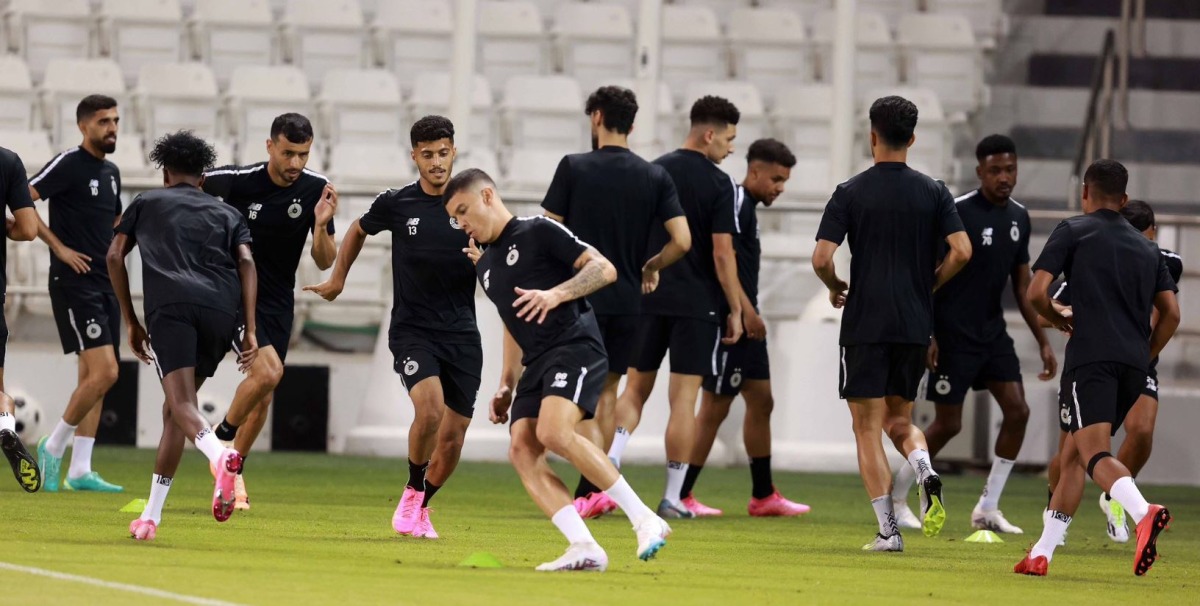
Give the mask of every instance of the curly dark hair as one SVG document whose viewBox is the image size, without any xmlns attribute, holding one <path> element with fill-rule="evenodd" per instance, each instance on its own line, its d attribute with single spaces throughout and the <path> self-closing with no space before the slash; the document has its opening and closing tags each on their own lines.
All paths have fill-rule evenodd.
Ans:
<svg viewBox="0 0 1200 606">
<path fill-rule="evenodd" d="M 215 164 L 216 154 L 212 146 L 188 130 L 183 130 L 163 136 L 156 141 L 149 155 L 149 159 L 156 166 L 177 174 L 198 177 Z"/>
<path fill-rule="evenodd" d="M 607 129 L 626 136 L 631 132 L 638 109 L 638 105 L 635 93 L 628 89 L 616 86 L 605 86 L 598 89 L 589 96 L 585 105 L 585 114 L 590 115 L 599 110 L 603 116 L 603 126 Z"/>
<path fill-rule="evenodd" d="M 445 117 L 436 115 L 429 115 L 417 120 L 410 129 L 410 137 L 411 145 L 415 148 L 420 142 L 431 142 L 443 139 L 449 139 L 453 144 L 455 132 L 453 123 Z"/>
<path fill-rule="evenodd" d="M 725 98 L 714 96 L 704 96 L 693 103 L 690 112 L 690 122 L 692 126 L 703 125 L 714 125 L 718 126 L 737 125 L 740 119 L 740 112 L 734 104 Z"/>
<path fill-rule="evenodd" d="M 1092 163 L 1086 171 L 1084 177 L 1084 183 L 1089 186 L 1094 193 L 1098 194 L 1100 198 L 1112 199 L 1119 198 L 1125 195 L 1128 182 L 1128 170 L 1120 163 L 1110 159 L 1101 159 Z"/>
<path fill-rule="evenodd" d="M 754 141 L 749 147 L 747 154 L 747 162 L 761 161 L 771 164 L 776 164 L 789 169 L 794 167 L 797 162 L 796 157 L 784 143 L 772 138 L 765 138 Z"/>
<path fill-rule="evenodd" d="M 975 153 L 977 159 L 981 164 L 988 156 L 1000 154 L 1010 154 L 1017 155 L 1015 144 L 1012 139 L 1004 135 L 998 134 L 993 134 L 984 138 L 978 143 Z"/>
<path fill-rule="evenodd" d="M 918 109 L 911 101 L 899 96 L 887 96 L 876 100 L 872 105 L 869 111 L 869 117 L 872 128 L 882 140 L 885 145 L 894 149 L 902 149 L 906 147 L 913 136 L 918 120 Z"/>
</svg>

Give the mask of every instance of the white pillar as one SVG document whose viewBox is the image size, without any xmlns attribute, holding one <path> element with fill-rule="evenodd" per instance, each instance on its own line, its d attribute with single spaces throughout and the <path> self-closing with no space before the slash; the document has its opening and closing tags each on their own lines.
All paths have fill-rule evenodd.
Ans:
<svg viewBox="0 0 1200 606">
<path fill-rule="evenodd" d="M 831 127 L 832 141 L 830 163 L 832 183 L 840 183 L 854 174 L 854 153 L 853 146 L 856 123 L 858 119 L 855 84 L 856 64 L 856 0 L 837 0 L 832 69 L 832 75 L 834 107 Z"/>
<path fill-rule="evenodd" d="M 635 65 L 635 90 L 639 103 L 639 113 L 632 138 L 639 144 L 654 146 L 658 148 L 677 142 L 658 142 L 658 109 L 660 101 L 658 97 L 661 53 L 661 34 L 662 0 L 641 0 L 638 17 L 638 26 Z"/>
<path fill-rule="evenodd" d="M 453 53 L 451 71 L 449 118 L 454 123 L 459 147 L 464 147 L 466 151 L 470 151 L 471 116 L 472 110 L 471 100 L 473 96 L 472 86 L 475 70 L 477 15 L 477 0 L 455 0 L 453 43 Z"/>
</svg>

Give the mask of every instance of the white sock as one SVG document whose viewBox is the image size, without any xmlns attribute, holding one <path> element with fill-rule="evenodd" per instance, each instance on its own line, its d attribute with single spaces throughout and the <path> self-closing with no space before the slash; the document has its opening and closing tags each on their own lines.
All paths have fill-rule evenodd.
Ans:
<svg viewBox="0 0 1200 606">
<path fill-rule="evenodd" d="M 1119 503 L 1130 516 L 1136 525 L 1147 515 L 1149 505 L 1130 476 L 1125 476 L 1113 483 L 1108 494 Z"/>
<path fill-rule="evenodd" d="M 91 463 L 92 452 L 95 442 L 95 438 L 76 436 L 73 441 L 71 462 L 68 474 L 68 478 L 74 480 L 82 477 L 92 472 Z"/>
<path fill-rule="evenodd" d="M 680 505 L 680 495 L 688 468 L 690 464 L 673 461 L 669 461 L 667 465 L 667 475 L 664 499 L 673 504 Z"/>
<path fill-rule="evenodd" d="M 621 459 L 624 451 L 632 434 L 623 427 L 618 427 L 615 432 L 613 441 L 608 453 L 608 456 L 615 466 L 619 468 L 621 463 Z"/>
<path fill-rule="evenodd" d="M 630 486 L 623 476 L 619 476 L 618 480 L 610 487 L 603 491 L 614 500 L 625 513 L 632 524 L 636 526 L 647 517 L 655 515 L 642 501 Z"/>
<path fill-rule="evenodd" d="M 68 442 L 73 435 L 77 426 L 67 424 L 64 420 L 60 419 L 48 439 L 46 445 L 47 450 L 51 456 L 60 457 L 64 455 Z"/>
<path fill-rule="evenodd" d="M 573 504 L 569 504 L 556 512 L 552 518 L 554 524 L 571 544 L 595 543 L 593 536 L 580 515 L 575 509 Z"/>
<path fill-rule="evenodd" d="M 907 459 L 915 472 L 918 479 L 923 482 L 927 477 L 933 475 L 938 475 L 934 472 L 928 451 L 924 449 L 915 449 L 908 455 Z"/>
<path fill-rule="evenodd" d="M 916 479 L 916 474 L 910 465 L 902 465 L 897 472 L 891 494 L 891 498 L 896 502 L 907 502 L 907 497 Z"/>
<path fill-rule="evenodd" d="M 162 509 L 165 503 L 166 498 L 172 483 L 172 478 L 162 476 L 157 474 L 153 474 L 149 499 L 140 519 L 153 521 L 156 526 L 160 523 L 162 515 Z"/>
<path fill-rule="evenodd" d="M 886 495 L 871 500 L 871 504 L 875 512 L 879 526 L 879 534 L 885 537 L 889 537 L 900 533 L 898 527 L 894 512 L 892 500 L 890 495 Z"/>
<path fill-rule="evenodd" d="M 7 430 L 16 433 L 16 426 L 15 417 L 10 413 L 0 411 L 0 430 Z"/>
<path fill-rule="evenodd" d="M 994 461 L 982 494 L 978 503 L 980 509 L 986 511 L 993 511 L 997 509 L 1001 494 L 1012 469 L 1015 461 L 997 457 Z"/>
<path fill-rule="evenodd" d="M 210 427 L 205 427 L 195 436 L 195 446 L 214 464 L 218 464 L 225 448 Z"/>
<path fill-rule="evenodd" d="M 1048 562 L 1052 560 L 1054 550 L 1065 537 L 1069 526 L 1072 520 L 1072 516 L 1056 511 L 1050 511 L 1049 515 L 1045 517 L 1043 532 L 1040 538 L 1030 551 L 1029 557 L 1034 558 L 1041 556 L 1046 557 Z"/>
</svg>

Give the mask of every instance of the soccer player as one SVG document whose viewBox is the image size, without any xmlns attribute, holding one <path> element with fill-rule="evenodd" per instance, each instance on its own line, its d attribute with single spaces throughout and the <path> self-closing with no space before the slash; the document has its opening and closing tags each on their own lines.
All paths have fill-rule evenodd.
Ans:
<svg viewBox="0 0 1200 606">
<path fill-rule="evenodd" d="M 336 255 L 334 217 L 338 200 L 337 191 L 324 176 L 306 168 L 313 139 L 313 128 L 306 116 L 287 112 L 274 119 L 266 145 L 268 161 L 243 167 L 229 166 L 206 172 L 203 190 L 235 207 L 246 219 L 252 235 L 260 287 L 258 299 L 257 321 L 259 355 L 235 393 L 234 399 L 224 419 L 216 428 L 218 438 L 226 442 L 234 439 L 234 447 L 243 457 L 247 455 L 266 421 L 266 414 L 274 390 L 282 378 L 293 325 L 295 276 L 308 235 L 312 233 L 313 241 L 310 253 L 318 268 L 325 270 L 332 266 Z M 248 509 L 250 504 L 241 475 L 237 479 L 237 508 Z"/>
<path fill-rule="evenodd" d="M 890 469 L 879 437 L 884 430 L 899 452 L 907 458 L 921 483 L 921 505 L 924 535 L 937 536 L 945 522 L 940 479 L 933 468 L 924 435 L 912 422 L 912 406 L 923 371 L 933 325 L 933 293 L 961 270 L 971 256 L 971 245 L 956 211 L 952 196 L 943 184 L 909 168 L 905 163 L 918 117 L 917 106 L 900 96 L 878 98 L 870 107 L 871 145 L 875 165 L 836 187 L 819 225 L 812 262 L 815 272 L 829 290 L 830 301 L 835 308 L 845 308 L 841 324 L 840 396 L 848 401 L 857 444 L 860 472 L 880 527 L 875 540 L 862 548 L 871 551 L 903 551 L 903 543 L 892 508 Z M 834 264 L 834 253 L 848 235 L 851 252 L 850 285 L 838 277 Z M 943 239 L 950 248 L 939 266 L 937 252 Z"/>
<path fill-rule="evenodd" d="M 18 154 L 0 146 L 0 195 L 12 213 L 12 217 L 6 217 L 6 237 L 14 241 L 29 241 L 34 239 L 37 233 L 38 217 L 29 193 L 25 167 Z M 0 313 L 0 447 L 9 463 L 19 485 L 27 492 L 37 492 L 42 486 L 41 475 L 37 463 L 29 453 L 16 432 L 16 421 L 14 417 L 15 403 L 4 390 L 4 362 L 9 331 L 2 313 Z M 0 241 L 0 311 L 6 292 L 6 247 Z"/>
<path fill-rule="evenodd" d="M 1135 575 L 1144 575 L 1156 560 L 1158 535 L 1171 521 L 1167 508 L 1148 503 L 1134 482 L 1129 469 L 1109 452 L 1112 437 L 1145 387 L 1149 365 L 1166 345 L 1181 321 L 1175 286 L 1161 251 L 1118 212 L 1127 202 L 1128 171 L 1120 163 L 1105 159 L 1094 162 L 1085 173 L 1082 200 L 1083 215 L 1065 220 L 1053 231 L 1034 267 L 1034 277 L 1027 296 L 1038 312 L 1055 327 L 1069 333 L 1063 380 L 1070 390 L 1060 398 L 1060 418 L 1069 428 L 1060 457 L 1061 476 L 1050 503 L 1041 537 L 1013 572 L 1044 577 L 1057 545 L 1063 537 L 1082 498 L 1083 482 L 1066 481 L 1072 468 L 1083 466 L 1092 480 L 1121 505 L 1136 524 L 1137 545 L 1133 568 Z M 1072 316 L 1067 318 L 1050 303 L 1048 286 L 1063 273 L 1071 288 Z M 1152 311 L 1157 310 L 1157 321 L 1151 329 Z"/>
<path fill-rule="evenodd" d="M 999 404 L 1003 418 L 995 446 L 995 457 L 987 482 L 970 518 L 973 528 L 1021 535 L 1022 529 L 1008 522 L 999 509 L 999 499 L 1021 447 L 1029 414 L 1013 339 L 1008 335 L 1001 305 L 1004 288 L 1009 281 L 1021 312 L 1037 343 L 1044 368 L 1038 378 L 1046 382 L 1056 376 L 1057 360 L 1037 314 L 1024 296 L 1030 282 L 1029 253 L 1030 219 L 1025 207 L 1010 197 L 1017 182 L 1018 167 L 1015 143 L 1004 135 L 989 135 L 976 145 L 978 189 L 956 199 L 957 212 L 972 243 L 973 254 L 967 266 L 934 296 L 934 338 L 929 348 L 926 399 L 935 403 L 936 417 L 925 433 L 932 458 L 961 430 L 962 409 L 968 389 L 988 389 Z M 921 523 L 907 506 L 907 495 L 916 477 L 910 466 L 901 466 L 891 495 L 900 528 L 921 528 Z"/>
<path fill-rule="evenodd" d="M 616 407 L 616 429 L 609 455 L 618 466 L 625 448 L 640 419 L 642 409 L 651 392 L 664 355 L 670 350 L 670 412 L 666 434 L 667 478 L 664 496 L 657 509 L 660 516 L 671 519 L 695 517 L 679 499 L 695 438 L 695 405 L 704 377 L 717 374 L 717 351 L 720 343 L 732 344 L 741 338 L 743 329 L 742 288 L 738 280 L 733 238 L 738 229 L 735 202 L 735 182 L 716 165 L 732 152 L 740 114 L 736 107 L 723 97 L 705 96 L 693 103 L 690 114 L 691 129 L 682 147 L 653 161 L 664 168 L 674 182 L 691 234 L 692 246 L 681 261 L 661 273 L 657 290 L 644 296 L 627 383 Z M 660 249 L 668 240 L 667 230 L 656 226 L 651 229 L 649 249 Z M 729 310 L 723 337 L 721 320 L 722 300 Z"/>
<path fill-rule="evenodd" d="M 381 193 L 363 216 L 350 225 L 331 276 L 324 284 L 304 287 L 331 302 L 342 292 L 347 275 L 368 236 L 391 230 L 394 297 L 389 338 L 395 370 L 408 390 L 416 413 L 409 432 L 409 478 L 391 521 L 397 533 L 433 539 L 439 538 L 430 521 L 429 503 L 457 466 L 481 380 L 483 358 L 474 305 L 475 278 L 473 265 L 461 252 L 468 246 L 468 237 L 446 211 L 441 196 L 452 173 L 456 153 L 453 124 L 442 116 L 425 116 L 411 127 L 412 156 L 420 175 L 417 182 Z"/>
<path fill-rule="evenodd" d="M 568 155 L 562 159 L 542 204 L 547 216 L 566 225 L 581 239 L 591 244 L 617 268 L 618 282 L 589 296 L 601 331 L 608 358 L 608 371 L 594 419 L 580 423 L 578 432 L 606 451 L 611 445 L 618 385 L 630 363 L 642 294 L 656 289 L 660 271 L 679 260 L 691 246 L 691 235 L 672 180 L 661 166 L 647 162 L 629 150 L 628 138 L 639 106 L 632 90 L 607 85 L 596 90 L 588 99 L 584 110 L 591 120 L 593 152 Z M 582 475 L 574 494 L 576 508 L 585 519 L 611 512 L 617 505 Z M 647 240 L 652 226 L 660 223 L 668 236 L 662 247 L 647 258 Z"/>
<path fill-rule="evenodd" d="M 547 451 L 563 457 L 595 485 L 601 487 L 627 515 L 637 535 L 637 557 L 648 561 L 664 546 L 671 531 L 667 523 L 646 506 L 600 449 L 574 431 L 578 422 L 593 416 L 606 379 L 607 360 L 598 326 L 586 296 L 617 280 L 616 268 L 593 248 L 577 239 L 565 226 L 545 217 L 515 218 L 506 208 L 486 172 L 470 168 L 451 179 L 444 192 L 445 207 L 471 239 L 466 252 L 488 297 L 494 302 L 505 326 L 504 361 L 500 385 L 491 401 L 489 416 L 493 423 L 505 423 L 512 417 L 510 458 L 532 499 L 571 543 L 562 557 L 536 567 L 541 571 L 603 571 L 607 566 L 607 554 L 596 542 L 574 506 L 566 487 L 546 462 Z M 487 244 L 482 252 L 475 243 Z"/>
<path fill-rule="evenodd" d="M 256 270 L 250 247 L 251 235 L 243 217 L 234 209 L 202 191 L 203 172 L 215 162 L 215 151 L 206 143 L 186 130 L 159 138 L 149 156 L 152 162 L 163 169 L 164 188 L 140 194 L 125 211 L 107 255 L 107 264 L 128 330 L 131 349 L 142 362 L 155 364 L 164 390 L 163 426 L 148 503 L 140 517 L 132 521 L 128 530 L 136 540 L 154 540 L 164 503 L 182 455 L 185 439 L 190 439 L 218 470 L 212 505 L 214 518 L 223 523 L 232 515 L 234 482 L 243 460 L 235 450 L 224 447 L 198 411 L 196 393 L 206 378 L 211 377 L 232 344 L 238 345 L 240 369 L 244 372 L 256 358 L 255 327 Z M 124 258 L 138 245 L 142 259 L 145 327 L 138 320 L 132 301 Z M 244 309 L 245 329 L 238 335 L 238 308 Z"/>
<path fill-rule="evenodd" d="M 51 250 L 49 294 L 63 352 L 78 355 L 78 382 L 64 412 L 50 434 L 38 442 L 38 459 L 46 491 L 58 492 L 60 483 L 68 489 L 120 493 L 124 488 L 107 482 L 90 467 L 104 396 L 118 379 L 120 312 L 103 259 L 113 238 L 113 229 L 121 214 L 121 179 L 118 167 L 105 157 L 115 151 L 120 117 L 115 99 L 101 95 L 89 95 L 80 101 L 76 111 L 77 125 L 83 137 L 81 145 L 59 154 L 28 182 L 32 200 L 49 200 L 50 226 L 39 221 L 38 236 Z M 64 482 L 60 478 L 62 458 L 69 443 L 72 447 L 71 463 Z"/>
<path fill-rule="evenodd" d="M 706 377 L 700 410 L 696 416 L 697 436 L 680 496 L 684 505 L 697 516 L 719 516 L 723 511 L 701 504 L 693 495 L 693 488 L 710 452 L 720 426 L 727 416 L 733 401 L 740 392 L 746 404 L 743 432 L 744 445 L 750 460 L 752 488 L 748 511 L 751 516 L 794 516 L 808 513 L 809 506 L 784 499 L 773 485 L 770 462 L 771 446 L 770 417 L 773 406 L 765 324 L 758 310 L 757 298 L 761 250 L 756 208 L 759 203 L 769 207 L 782 193 L 797 159 L 784 144 L 774 139 L 760 139 L 751 144 L 747 152 L 748 169 L 744 182 L 736 189 L 737 213 L 740 230 L 734 240 L 739 278 L 745 297 L 742 302 L 746 337 L 732 345 L 722 345 L 718 353 L 718 373 Z"/>
</svg>

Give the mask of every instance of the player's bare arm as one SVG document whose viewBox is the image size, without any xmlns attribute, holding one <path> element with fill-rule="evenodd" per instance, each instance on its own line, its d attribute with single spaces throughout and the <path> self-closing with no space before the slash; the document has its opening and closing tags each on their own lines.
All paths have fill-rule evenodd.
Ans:
<svg viewBox="0 0 1200 606">
<path fill-rule="evenodd" d="M 508 423 L 508 411 L 512 403 L 513 392 L 522 372 L 521 360 L 522 356 L 522 351 L 507 328 L 504 328 L 503 347 L 503 365 L 501 373 L 500 383 L 490 402 L 489 417 L 493 424 Z"/>
<path fill-rule="evenodd" d="M 337 248 L 334 235 L 329 233 L 327 227 L 336 213 L 338 201 L 338 194 L 336 188 L 331 184 L 326 183 L 320 200 L 315 208 L 315 218 L 313 232 L 313 242 L 310 253 L 318 268 L 322 270 L 328 269 L 333 265 L 337 252 Z"/>
<path fill-rule="evenodd" d="M 691 248 L 691 235 L 686 216 L 678 216 L 663 223 L 670 239 L 657 254 L 650 258 L 644 265 L 642 270 L 643 278 L 642 294 L 648 294 L 656 290 L 659 280 L 659 272 L 673 264 L 683 257 Z"/>
<path fill-rule="evenodd" d="M 972 248 L 969 238 L 965 231 L 960 231 L 947 236 L 946 241 L 950 249 L 943 261 L 938 267 L 935 274 L 936 278 L 934 289 L 935 292 L 964 268 L 971 258 Z"/>
<path fill-rule="evenodd" d="M 20 208 L 13 212 L 13 217 L 6 217 L 6 235 L 10 240 L 17 241 L 31 241 L 37 237 L 39 219 L 36 210 L 32 208 Z"/>
<path fill-rule="evenodd" d="M 1027 290 L 1026 298 L 1031 306 L 1055 328 L 1069 334 L 1072 330 L 1072 318 L 1063 315 L 1057 307 L 1052 305 L 1048 292 L 1049 287 L 1055 277 L 1045 270 L 1037 270 Z"/>
<path fill-rule="evenodd" d="M 237 246 L 236 254 L 239 277 L 241 285 L 242 305 L 245 323 L 245 330 L 243 335 L 239 357 L 239 370 L 244 373 L 250 368 L 257 356 L 258 350 L 256 336 L 257 272 L 250 245 L 246 244 L 241 244 Z"/>
<path fill-rule="evenodd" d="M 304 291 L 313 292 L 327 301 L 333 301 L 342 293 L 351 267 L 360 253 L 368 236 L 356 218 L 348 229 L 335 260 L 333 272 L 327 280 L 319 284 L 302 287 Z M 321 229 L 316 233 L 324 233 Z M 314 240 L 314 252 L 316 245 Z"/>
<path fill-rule="evenodd" d="M 713 234 L 713 252 L 714 262 L 718 279 L 730 310 L 725 333 L 721 340 L 724 344 L 732 344 L 737 342 L 741 337 L 744 330 L 742 317 L 745 294 L 738 277 L 737 270 L 736 253 L 733 246 L 733 234 Z"/>
<path fill-rule="evenodd" d="M 110 279 L 122 313 L 124 321 L 128 329 L 131 350 L 138 359 L 147 364 L 152 361 L 146 349 L 149 338 L 147 332 L 141 324 L 135 312 L 129 285 L 129 278 L 125 265 L 125 258 L 135 245 L 135 241 L 131 239 L 126 234 L 116 233 L 106 256 L 106 261 L 109 271 Z"/>
<path fill-rule="evenodd" d="M 588 248 L 574 263 L 576 274 L 570 279 L 552 289 L 543 291 L 514 288 L 518 298 L 512 305 L 520 309 L 516 317 L 529 321 L 536 319 L 539 324 L 543 323 L 548 312 L 563 303 L 584 297 L 616 281 L 617 275 L 615 267 L 594 248 Z"/>
<path fill-rule="evenodd" d="M 848 288 L 848 284 L 837 276 L 834 260 L 834 255 L 839 245 L 829 240 L 818 240 L 812 256 L 812 263 L 814 271 L 818 277 L 825 285 L 829 291 L 830 301 L 834 308 L 841 308 L 845 305 Z"/>
<path fill-rule="evenodd" d="M 1174 292 L 1167 290 L 1156 293 L 1154 301 L 1154 308 L 1157 312 L 1158 320 L 1153 327 L 1150 339 L 1150 359 L 1153 360 L 1157 358 L 1176 331 L 1181 321 L 1181 315 L 1177 298 Z"/>
</svg>

